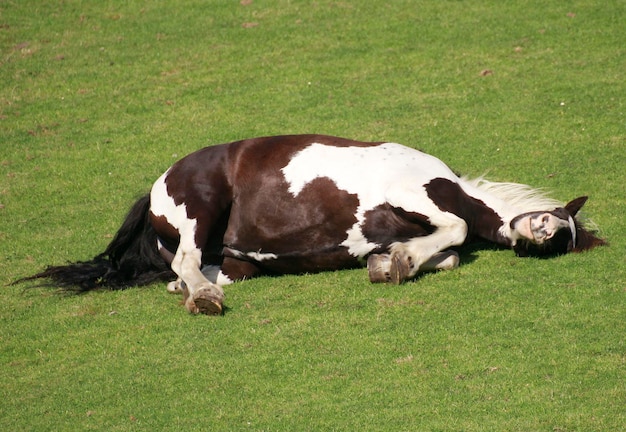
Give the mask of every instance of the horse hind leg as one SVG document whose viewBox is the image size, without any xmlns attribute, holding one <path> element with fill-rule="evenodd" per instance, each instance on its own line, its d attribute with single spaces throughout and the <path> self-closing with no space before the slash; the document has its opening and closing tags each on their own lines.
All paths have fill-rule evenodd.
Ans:
<svg viewBox="0 0 626 432">
<path fill-rule="evenodd" d="M 177 278 L 176 280 L 169 282 L 166 288 L 169 293 L 175 294 L 179 294 L 183 293 L 184 285 L 184 283 L 181 278 Z"/>
<path fill-rule="evenodd" d="M 220 268 L 217 266 L 206 266 L 201 269 L 202 274 L 212 283 L 220 285 L 230 283 L 229 278 L 219 278 L 219 274 Z M 173 294 L 183 294 L 186 289 L 186 285 L 182 278 L 178 277 L 177 279 L 168 283 L 166 290 Z M 160 240 L 157 240 L 157 247 L 163 259 L 172 266 L 176 257 L 176 255 L 164 247 Z M 218 279 L 222 279 L 219 282 Z"/>
<path fill-rule="evenodd" d="M 223 272 L 221 267 L 217 265 L 206 265 L 201 268 L 201 272 L 209 282 L 216 284 L 220 286 L 231 284 L 239 279 L 233 279 Z M 167 291 L 173 294 L 182 294 L 186 288 L 186 285 L 180 277 L 175 280 L 168 283 L 167 287 Z M 241 278 L 245 278 L 245 276 Z"/>
<path fill-rule="evenodd" d="M 185 237 L 181 232 L 181 241 L 179 247 L 172 263 L 172 268 L 182 281 L 184 281 L 184 286 L 180 282 L 179 287 L 183 289 L 185 307 L 191 313 L 195 314 L 218 315 L 222 313 L 224 297 L 223 289 L 218 285 L 209 281 L 201 271 L 201 261 L 202 251 L 194 244 L 192 248 Z"/>
<path fill-rule="evenodd" d="M 194 295 L 190 294 L 188 287 L 182 280 L 177 285 L 177 291 L 169 291 L 183 294 L 183 303 L 190 313 L 196 314 L 215 315 L 220 315 L 223 311 L 223 298 L 221 299 L 217 298 L 211 290 L 203 289 L 196 291 Z"/>
<path fill-rule="evenodd" d="M 184 304 L 188 311 L 194 314 L 218 315 L 223 312 L 224 293 L 222 287 L 235 281 L 253 277 L 260 274 L 260 269 L 251 262 L 243 261 L 233 258 L 225 257 L 221 267 L 214 265 L 203 266 L 201 270 L 198 258 L 190 259 L 194 254 L 182 258 L 179 264 L 175 258 L 171 266 L 181 277 L 175 281 L 168 284 L 168 291 L 174 293 L 182 293 Z M 180 270 L 179 274 L 176 269 Z"/>
<path fill-rule="evenodd" d="M 164 261 L 165 261 L 171 266 L 172 263 L 175 257 L 175 254 L 171 252 L 162 244 L 160 240 L 157 240 L 157 248 Z M 180 277 L 179 277 L 174 281 L 169 282 L 167 286 L 167 291 L 174 294 L 178 294 L 183 293 L 184 283 Z"/>
<path fill-rule="evenodd" d="M 153 185 L 150 196 L 151 223 L 159 237 L 173 239 L 178 235 L 179 240 L 177 249 L 173 257 L 161 246 L 162 257 L 167 261 L 171 258 L 171 268 L 184 283 L 188 294 L 185 300 L 185 306 L 189 312 L 196 314 L 201 313 L 212 315 L 221 314 L 224 297 L 224 292 L 220 286 L 209 281 L 201 272 L 202 258 L 202 250 L 212 232 L 216 229 L 227 204 L 223 198 L 228 191 L 217 188 L 212 194 L 191 189 L 182 194 L 177 188 L 181 187 L 174 174 L 178 175 L 180 167 L 168 170 Z M 181 282 L 168 285 L 171 291 L 176 291 L 183 287 Z M 184 196 L 186 201 L 179 203 L 173 198 L 178 195 Z M 172 186 L 166 183 L 172 177 Z"/>
</svg>

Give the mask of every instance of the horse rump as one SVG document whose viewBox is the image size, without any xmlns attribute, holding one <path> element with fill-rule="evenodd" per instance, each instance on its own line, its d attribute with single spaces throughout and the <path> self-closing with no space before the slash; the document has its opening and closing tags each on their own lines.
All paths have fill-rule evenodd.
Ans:
<svg viewBox="0 0 626 432">
<path fill-rule="evenodd" d="M 120 289 L 148 284 L 157 281 L 171 280 L 175 275 L 160 255 L 157 249 L 157 237 L 149 219 L 150 199 L 149 195 L 145 195 L 134 204 L 117 233 L 104 252 L 87 261 L 81 261 L 58 266 L 49 266 L 42 272 L 16 280 L 12 284 L 35 280 L 46 280 L 38 286 L 56 286 L 70 291 L 83 292 L 99 288 Z"/>
</svg>

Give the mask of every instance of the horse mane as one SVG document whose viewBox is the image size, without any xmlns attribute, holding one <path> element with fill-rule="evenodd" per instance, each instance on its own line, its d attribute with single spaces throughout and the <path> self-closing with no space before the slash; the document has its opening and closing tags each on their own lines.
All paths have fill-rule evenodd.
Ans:
<svg viewBox="0 0 626 432">
<path fill-rule="evenodd" d="M 486 180 L 482 176 L 475 178 L 462 177 L 461 180 L 473 187 L 490 194 L 506 202 L 510 205 L 519 209 L 522 213 L 535 211 L 552 210 L 559 207 L 563 207 L 564 203 L 549 197 L 546 191 L 542 189 L 533 188 L 530 186 L 523 184 L 507 182 L 494 182 Z"/>
</svg>

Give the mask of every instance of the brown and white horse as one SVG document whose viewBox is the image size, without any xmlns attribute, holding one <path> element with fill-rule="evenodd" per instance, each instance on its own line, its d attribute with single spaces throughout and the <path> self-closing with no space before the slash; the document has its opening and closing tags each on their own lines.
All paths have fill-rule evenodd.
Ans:
<svg viewBox="0 0 626 432">
<path fill-rule="evenodd" d="M 460 178 L 439 159 L 409 147 L 389 142 L 370 143 L 319 135 L 296 135 L 258 138 L 208 147 L 190 154 L 173 165 L 155 182 L 150 193 L 135 204 L 116 236 L 104 252 L 90 261 L 51 267 L 40 273 L 22 280 L 49 278 L 58 285 L 86 290 L 101 287 L 121 288 L 177 277 L 168 287 L 171 292 L 184 291 L 186 308 L 192 313 L 221 314 L 224 298 L 223 285 L 265 273 L 278 274 L 311 272 L 349 268 L 367 265 L 370 281 L 399 283 L 424 271 L 456 268 L 459 264 L 459 254 L 450 248 L 478 239 L 513 248 L 518 255 L 549 255 L 586 250 L 605 243 L 582 225 L 575 217 L 588 198 L 580 197 L 563 206 L 525 185 Z"/>
</svg>

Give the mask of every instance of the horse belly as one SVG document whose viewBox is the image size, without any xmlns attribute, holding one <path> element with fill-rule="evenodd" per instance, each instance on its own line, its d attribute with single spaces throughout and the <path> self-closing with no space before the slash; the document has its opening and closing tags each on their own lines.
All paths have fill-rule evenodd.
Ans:
<svg viewBox="0 0 626 432">
<path fill-rule="evenodd" d="M 239 191 L 231 209 L 228 227 L 224 235 L 224 254 L 255 261 L 268 270 L 281 273 L 295 273 L 337 269 L 358 266 L 361 255 L 351 253 L 344 243 L 348 240 L 350 231 L 358 221 L 356 214 L 359 207 L 359 200 L 356 195 L 340 189 L 328 178 L 317 178 L 307 184 L 297 196 L 290 193 L 284 183 L 268 182 L 267 179 L 252 190 Z"/>
<path fill-rule="evenodd" d="M 361 267 L 364 265 L 364 261 L 349 254 L 345 248 L 338 248 L 334 250 L 316 251 L 296 251 L 288 253 L 277 254 L 247 251 L 249 252 L 241 251 L 226 247 L 224 250 L 224 255 L 236 258 L 240 260 L 252 262 L 267 273 L 282 274 L 314 273 L 318 272 Z"/>
</svg>

